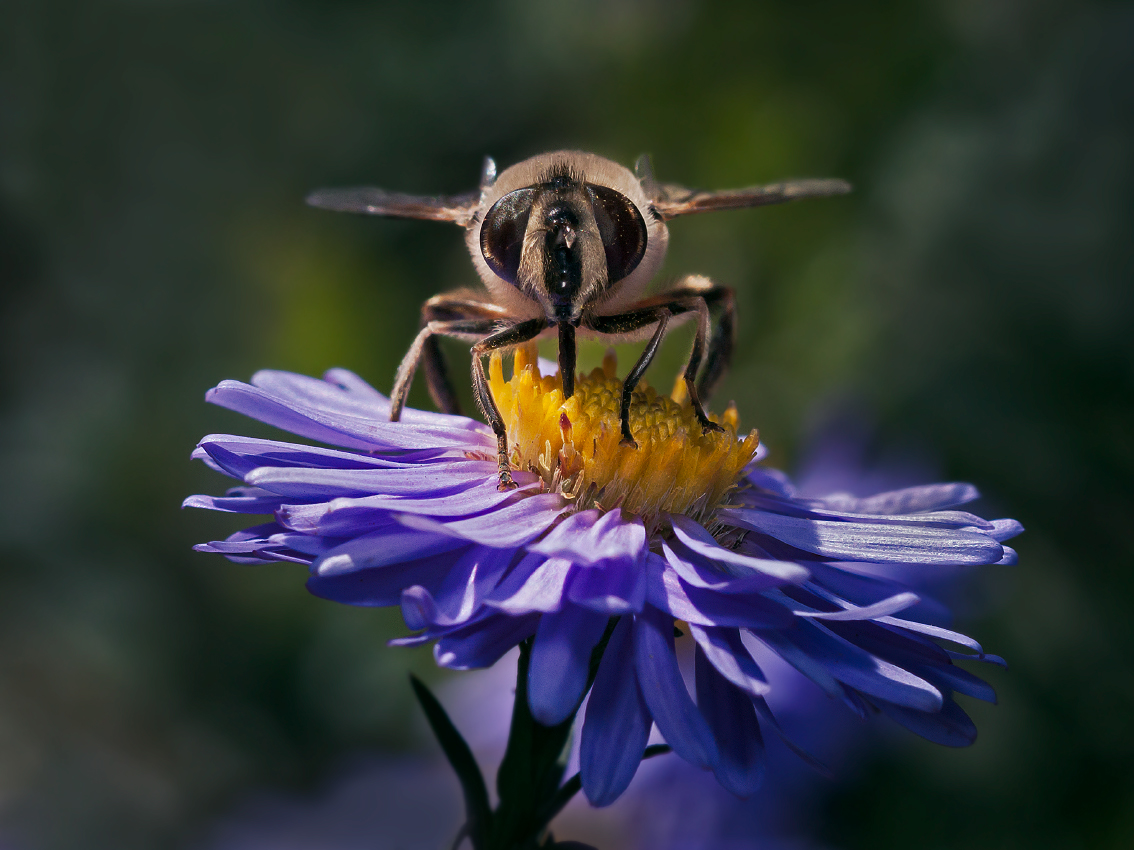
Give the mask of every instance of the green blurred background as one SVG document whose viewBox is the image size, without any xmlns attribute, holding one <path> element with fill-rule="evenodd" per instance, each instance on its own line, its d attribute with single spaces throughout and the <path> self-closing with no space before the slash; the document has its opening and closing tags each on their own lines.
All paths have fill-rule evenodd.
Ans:
<svg viewBox="0 0 1134 850">
<path fill-rule="evenodd" d="M 418 193 L 470 190 L 486 153 L 504 166 L 544 150 L 577 146 L 623 161 L 649 150 L 660 179 L 716 189 L 799 176 L 845 176 L 857 186 L 852 197 L 676 221 L 665 274 L 699 271 L 738 289 L 742 334 L 735 366 L 717 401 L 733 398 L 785 468 L 797 463 L 809 433 L 833 411 L 852 409 L 873 423 L 872 447 L 925 458 L 942 476 L 978 482 L 990 512 L 1024 521 L 1020 567 L 991 569 L 961 624 L 1013 664 L 992 674 L 1002 705 L 973 708 L 982 734 L 974 749 L 949 752 L 911 738 L 866 759 L 812 816 L 820 839 L 841 847 L 1083 848 L 1134 845 L 1134 631 L 1131 626 L 1134 195 L 1134 9 L 1128 4 L 1043 0 L 727 3 L 657 0 L 453 3 L 6 0 L 0 7 L 0 469 L 0 845 L 22 848 L 183 847 L 252 788 L 310 789 L 352 753 L 422 748 L 403 674 L 411 668 L 436 678 L 428 651 L 385 650 L 381 643 L 402 628 L 396 612 L 347 609 L 306 596 L 298 566 L 238 567 L 189 547 L 239 527 L 238 519 L 179 511 L 182 496 L 224 486 L 187 455 L 203 433 L 250 429 L 239 417 L 201 403 L 208 386 L 267 366 L 313 373 L 345 365 L 386 390 L 427 295 L 473 281 L 459 230 L 445 225 L 332 215 L 302 206 L 310 188 L 367 183 Z M 667 386 L 687 346 L 674 339 L 650 374 Z"/>
</svg>

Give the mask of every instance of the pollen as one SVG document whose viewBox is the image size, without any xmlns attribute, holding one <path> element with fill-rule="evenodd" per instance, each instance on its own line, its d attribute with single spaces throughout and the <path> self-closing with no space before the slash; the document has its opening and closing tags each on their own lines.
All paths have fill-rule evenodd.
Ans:
<svg viewBox="0 0 1134 850">
<path fill-rule="evenodd" d="M 594 507 L 607 510 L 619 507 L 625 513 L 651 518 L 661 513 L 684 514 L 703 522 L 709 519 L 756 454 L 759 443 L 755 429 L 742 439 L 737 433 L 739 418 L 732 403 L 721 415 L 708 417 L 724 428 L 720 431 L 703 430 L 687 397 L 683 380 L 679 377 L 673 393 L 665 397 L 643 382 L 633 391 L 629 414 L 630 431 L 638 447 L 622 444 L 620 428 L 620 405 L 623 388 L 613 351 L 608 352 L 601 367 L 577 378 L 573 396 L 565 400 L 558 375 L 541 376 L 534 344 L 515 349 L 512 378 L 505 380 L 501 356 L 495 354 L 490 360 L 489 381 L 493 397 L 506 423 L 511 466 L 539 474 L 547 492 L 556 492 L 575 502 L 578 510 Z"/>
</svg>

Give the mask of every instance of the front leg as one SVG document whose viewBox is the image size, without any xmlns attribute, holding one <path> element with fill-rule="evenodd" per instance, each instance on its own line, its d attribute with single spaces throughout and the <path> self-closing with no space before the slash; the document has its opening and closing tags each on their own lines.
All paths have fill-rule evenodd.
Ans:
<svg viewBox="0 0 1134 850">
<path fill-rule="evenodd" d="M 515 346 L 533 339 L 548 326 L 545 318 L 537 318 L 513 324 L 488 335 L 472 347 L 472 376 L 475 396 L 478 406 L 496 435 L 498 446 L 499 491 L 510 490 L 516 487 L 510 473 L 507 444 L 506 427 L 502 416 L 492 396 L 484 366 L 483 357 L 494 351 Z"/>
<path fill-rule="evenodd" d="M 716 313 L 719 317 L 714 325 L 703 313 L 699 317 L 702 341 L 707 335 L 709 344 L 702 354 L 705 361 L 700 377 L 696 382 L 696 395 L 702 403 L 707 403 L 716 385 L 730 364 L 735 343 L 735 326 L 736 322 L 734 293 L 731 288 L 716 285 L 709 279 L 700 275 L 689 275 L 679 280 L 670 290 L 632 305 L 630 309 L 670 303 L 677 301 L 700 300 L 711 314 Z"/>
<path fill-rule="evenodd" d="M 488 334 L 496 320 L 506 319 L 506 311 L 497 305 L 484 300 L 480 293 L 470 290 L 458 290 L 431 297 L 423 304 L 421 312 L 423 328 L 431 322 L 438 321 L 445 322 L 461 320 L 485 320 L 488 324 L 477 335 Z M 425 372 L 426 383 L 431 397 L 438 409 L 445 413 L 457 415 L 461 413 L 459 401 L 450 381 L 445 361 L 436 336 L 432 335 L 425 341 L 419 358 Z"/>
<path fill-rule="evenodd" d="M 598 333 L 614 335 L 629 334 L 656 323 L 657 327 L 645 349 L 624 382 L 620 408 L 620 423 L 623 445 L 636 446 L 629 428 L 629 409 L 633 391 L 654 357 L 667 329 L 670 317 L 694 311 L 698 314 L 697 334 L 684 373 L 685 382 L 697 420 L 704 430 L 719 431 L 721 427 L 707 418 L 695 382 L 696 373 L 705 354 L 710 326 L 708 304 L 700 292 L 692 288 L 674 290 L 638 303 L 623 313 L 607 316 L 593 316 L 588 321 L 588 327 Z"/>
<path fill-rule="evenodd" d="M 390 421 L 399 421 L 418 364 L 430 350 L 430 344 L 435 345 L 435 336 L 447 336 L 467 339 L 481 337 L 491 333 L 496 324 L 495 318 L 470 318 L 445 321 L 435 320 L 427 321 L 414 340 L 399 366 L 391 394 Z M 447 392 L 452 396 L 452 389 L 447 387 Z"/>
</svg>

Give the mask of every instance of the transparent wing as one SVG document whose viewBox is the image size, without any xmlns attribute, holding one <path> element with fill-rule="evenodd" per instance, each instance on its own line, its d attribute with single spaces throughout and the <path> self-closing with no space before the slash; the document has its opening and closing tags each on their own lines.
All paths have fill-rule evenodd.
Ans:
<svg viewBox="0 0 1134 850">
<path fill-rule="evenodd" d="M 657 198 L 653 204 L 663 218 L 668 219 L 687 214 L 752 207 L 785 202 L 804 198 L 821 197 L 844 194 L 851 191 L 851 184 L 839 179 L 802 179 L 767 185 L 713 192 L 689 189 L 671 184 L 657 184 Z"/>
<path fill-rule="evenodd" d="M 306 199 L 306 203 L 314 207 L 336 211 L 394 217 L 453 222 L 462 225 L 467 225 L 478 207 L 479 192 L 450 196 L 419 196 L 393 192 L 374 187 L 352 187 L 347 188 L 315 190 Z"/>
</svg>

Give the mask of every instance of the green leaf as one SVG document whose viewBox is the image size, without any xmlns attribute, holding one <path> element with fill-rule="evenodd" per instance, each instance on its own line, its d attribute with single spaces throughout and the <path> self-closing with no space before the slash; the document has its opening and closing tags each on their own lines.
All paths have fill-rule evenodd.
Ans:
<svg viewBox="0 0 1134 850">
<path fill-rule="evenodd" d="M 410 679 L 414 692 L 445 755 L 457 775 L 462 787 L 465 800 L 468 836 L 476 850 L 485 850 L 492 825 L 492 815 L 485 782 L 478 766 L 467 744 L 448 716 L 441 704 L 421 681 L 411 674 Z"/>
</svg>

